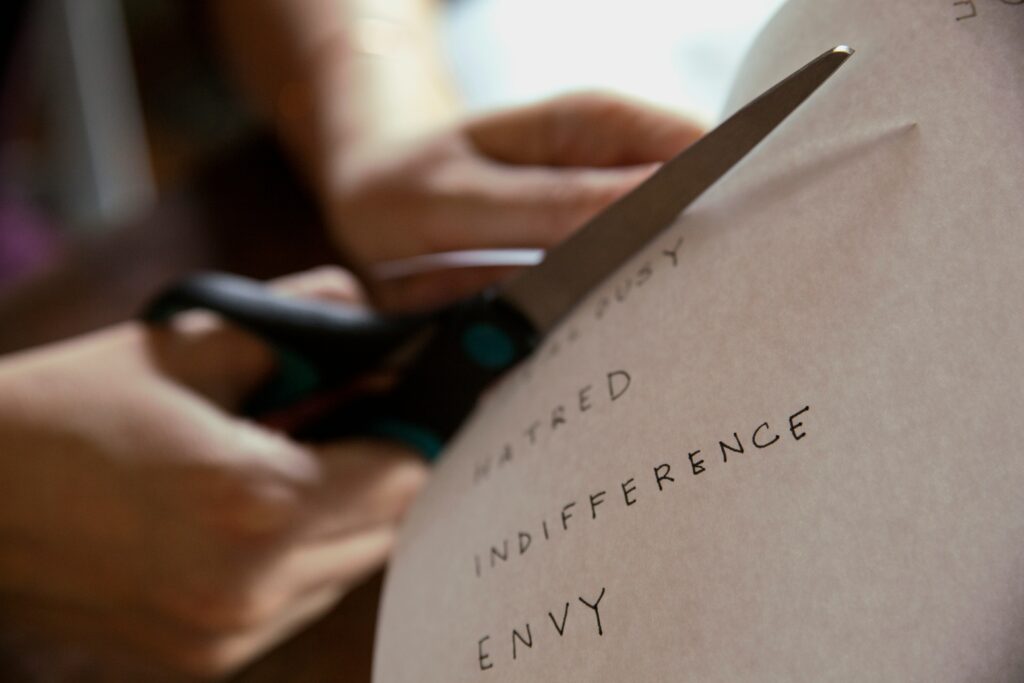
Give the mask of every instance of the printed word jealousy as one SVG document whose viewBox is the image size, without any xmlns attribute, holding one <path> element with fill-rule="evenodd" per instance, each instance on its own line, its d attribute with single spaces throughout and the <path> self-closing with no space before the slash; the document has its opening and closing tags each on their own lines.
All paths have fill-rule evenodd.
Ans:
<svg viewBox="0 0 1024 683">
<path fill-rule="evenodd" d="M 952 4 L 957 22 L 974 19 L 979 16 L 979 6 L 982 0 L 953 0 Z M 1002 5 L 1011 6 L 1020 6 L 1024 7 L 1024 0 L 998 0 Z M 993 5 L 997 0 L 990 0 Z"/>
</svg>

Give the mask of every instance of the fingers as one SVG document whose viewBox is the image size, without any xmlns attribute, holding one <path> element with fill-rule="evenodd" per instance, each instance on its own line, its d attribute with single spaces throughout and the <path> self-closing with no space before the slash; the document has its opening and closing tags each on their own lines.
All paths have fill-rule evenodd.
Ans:
<svg viewBox="0 0 1024 683">
<path fill-rule="evenodd" d="M 195 544 L 198 536 L 212 533 L 212 547 L 208 573 L 193 588 L 162 596 L 156 606 L 163 612 L 213 628 L 226 628 L 270 618 L 300 596 L 328 585 L 350 585 L 382 564 L 392 546 L 396 525 L 426 480 L 426 467 L 420 457 L 393 443 L 368 441 L 353 441 L 309 448 L 317 462 L 317 476 L 289 485 L 294 476 L 276 477 L 239 475 L 233 482 L 202 486 L 195 506 L 198 519 L 211 523 L 201 535 L 187 525 L 180 533 L 165 533 L 166 543 Z"/>
<path fill-rule="evenodd" d="M 585 93 L 570 95 L 485 116 L 470 124 L 466 131 L 481 154 L 506 163 L 557 166 L 619 166 L 665 161 L 698 139 L 704 130 L 701 125 L 676 113 L 636 101 L 601 93 Z"/>
<path fill-rule="evenodd" d="M 363 531 L 343 534 L 337 537 L 301 543 L 279 559 L 261 580 L 253 583 L 246 593 L 225 604 L 226 608 L 203 623 L 213 634 L 235 631 L 255 631 L 272 627 L 276 623 L 292 620 L 289 616 L 302 611 L 302 606 L 311 596 L 329 593 L 340 598 L 382 566 L 393 548 L 397 530 L 392 523 Z"/>
<path fill-rule="evenodd" d="M 205 675 L 219 675 L 236 668 L 297 629 L 339 600 L 349 589 L 383 564 L 394 543 L 397 522 L 425 480 L 426 469 L 419 457 L 394 444 L 371 441 L 352 441 L 344 443 L 301 447 L 318 461 L 316 477 L 284 477 L 302 482 L 293 488 L 267 477 L 240 477 L 234 485 L 203 486 L 204 495 L 198 504 L 201 519 L 214 521 L 209 569 L 201 578 L 195 573 L 178 577 L 186 585 L 149 604 L 151 628 L 132 636 L 139 649 L 153 653 L 173 666 Z M 189 525 L 182 529 L 182 547 L 196 543 L 197 532 Z M 174 543 L 175 535 L 164 534 L 167 543 Z M 210 516 L 215 509 L 227 517 Z"/>
<path fill-rule="evenodd" d="M 398 224 L 419 225 L 427 243 L 420 248 L 428 253 L 463 249 L 522 248 L 549 248 L 557 244 L 618 198 L 632 190 L 655 170 L 654 165 L 613 168 L 557 168 L 534 166 L 518 166 L 491 163 L 476 165 L 450 186 L 435 187 L 429 201 L 418 207 L 415 212 L 398 209 Z M 374 284 L 375 303 L 386 309 L 422 310 L 436 307 L 470 294 L 510 273 L 508 268 L 448 269 L 398 281 Z"/>
<path fill-rule="evenodd" d="M 557 168 L 474 163 L 462 165 L 458 173 L 450 172 L 446 181 L 427 188 L 424 202 L 395 207 L 392 218 L 400 224 L 419 225 L 419 245 L 426 253 L 466 249 L 549 247 L 557 243 L 592 216 L 633 188 L 655 170 L 654 165 L 619 168 Z"/>
<path fill-rule="evenodd" d="M 489 216 L 477 215 L 477 222 L 452 225 L 449 233 L 463 243 L 482 242 L 486 247 L 501 248 L 532 247 L 550 248 L 558 243 L 614 201 L 633 189 L 656 170 L 654 164 L 622 168 L 570 168 L 561 169 L 537 167 L 524 168 L 504 167 L 490 168 L 486 178 L 488 194 L 474 209 L 482 214 L 486 210 Z"/>
<path fill-rule="evenodd" d="M 220 678 L 239 669 L 324 615 L 344 597 L 347 588 L 330 586 L 304 596 L 293 603 L 275 619 L 250 630 L 242 631 L 216 641 L 204 651 L 197 661 L 198 667 L 193 667 L 201 672 L 205 670 L 216 678 Z"/>
<path fill-rule="evenodd" d="M 654 171 L 653 165 L 612 169 L 519 167 L 492 164 L 475 168 L 473 173 L 449 193 L 446 189 L 433 199 L 431 207 L 419 216 L 419 220 L 426 223 L 425 232 L 431 236 L 430 249 L 435 252 L 471 248 L 547 248 L 556 244 L 609 204 L 632 189 Z"/>
<path fill-rule="evenodd" d="M 146 330 L 150 356 L 163 372 L 224 408 L 234 409 L 275 371 L 275 358 L 269 346 L 262 339 L 206 311 L 190 311 L 175 317 L 169 329 Z M 298 297 L 317 298 L 352 305 L 362 305 L 366 297 L 357 280 L 345 270 L 334 266 L 325 266 L 274 280 L 269 285 L 283 293 Z"/>
<path fill-rule="evenodd" d="M 454 250 L 553 246 L 616 199 L 632 189 L 662 163 L 696 140 L 702 132 L 700 126 L 678 114 L 611 95 L 587 94 L 564 97 L 481 117 L 424 143 L 371 155 L 348 168 L 330 208 L 337 236 L 347 253 L 363 266 L 387 260 Z M 443 304 L 493 280 L 497 271 L 459 271 L 419 277 L 398 283 L 371 283 L 377 303 L 393 308 L 423 308 Z"/>
<path fill-rule="evenodd" d="M 479 267 L 450 269 L 426 273 L 399 279 L 380 282 L 374 287 L 375 303 L 379 308 L 388 311 L 427 311 L 439 308 L 445 304 L 471 295 L 507 277 L 520 269 L 515 267 Z"/>
<path fill-rule="evenodd" d="M 200 611 L 200 626 L 209 636 L 201 650 L 188 660 L 191 666 L 224 672 L 252 658 L 329 608 L 354 586 L 383 564 L 392 548 L 396 532 L 396 524 L 425 480 L 426 468 L 419 457 L 392 443 L 371 441 L 354 441 L 315 447 L 324 472 L 318 485 L 307 492 L 307 513 L 300 529 L 262 561 L 257 561 L 261 569 L 244 591 L 232 586 Z"/>
<path fill-rule="evenodd" d="M 273 288 L 287 294 L 305 298 L 313 298 L 352 304 L 362 304 L 365 300 L 365 294 L 357 279 L 349 272 L 337 266 L 326 265 L 311 270 L 278 278 L 269 283 Z"/>
<path fill-rule="evenodd" d="M 273 373 L 275 363 L 272 351 L 262 340 L 238 327 L 226 324 L 218 317 L 205 311 L 189 311 L 174 318 L 167 328 L 146 328 L 144 332 L 150 358 L 161 374 L 224 407 L 234 407 Z"/>
<path fill-rule="evenodd" d="M 319 461 L 323 474 L 320 485 L 309 495 L 309 512 L 300 535 L 307 540 L 323 539 L 395 523 L 400 519 L 426 481 L 428 470 L 421 456 L 396 443 L 366 439 L 349 441 L 318 447 Z"/>
</svg>

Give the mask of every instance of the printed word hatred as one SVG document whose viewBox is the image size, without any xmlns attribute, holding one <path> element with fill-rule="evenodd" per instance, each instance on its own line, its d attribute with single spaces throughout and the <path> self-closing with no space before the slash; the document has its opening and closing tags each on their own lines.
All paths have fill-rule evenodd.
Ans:
<svg viewBox="0 0 1024 683">
<path fill-rule="evenodd" d="M 630 373 L 624 370 L 615 370 L 605 373 L 604 379 L 594 383 L 583 385 L 563 402 L 553 406 L 543 415 L 539 415 L 524 427 L 516 440 L 507 441 L 496 455 L 485 456 L 474 464 L 473 482 L 478 483 L 488 477 L 495 471 L 511 464 L 516 456 L 526 452 L 537 444 L 544 433 L 554 432 L 563 428 L 572 421 L 582 418 L 600 403 L 614 403 L 623 397 L 629 389 L 632 381 Z"/>
<path fill-rule="evenodd" d="M 643 291 L 654 291 L 648 283 L 663 277 L 662 273 L 681 272 L 684 238 L 670 231 L 656 247 L 647 251 L 635 269 L 625 271 L 618 279 L 596 294 L 591 315 L 580 315 L 565 326 L 565 330 L 552 337 L 528 359 L 522 362 L 516 374 L 522 386 L 544 375 L 544 366 L 561 355 L 572 352 L 572 348 L 588 335 L 587 328 L 607 325 L 617 309 L 626 305 Z M 570 415 L 578 416 L 591 410 L 604 396 L 603 388 L 596 384 L 581 386 L 576 396 L 566 398 L 565 403 L 551 407 L 549 415 L 540 415 L 514 438 L 499 444 L 495 451 L 486 455 L 472 465 L 472 483 L 477 484 L 494 477 L 517 458 L 535 446 L 545 431 L 554 431 L 567 422 Z M 608 376 L 610 398 L 613 402 L 624 393 L 629 385 L 629 375 L 624 371 L 615 371 Z M 619 389 L 613 383 L 625 380 Z"/>
</svg>

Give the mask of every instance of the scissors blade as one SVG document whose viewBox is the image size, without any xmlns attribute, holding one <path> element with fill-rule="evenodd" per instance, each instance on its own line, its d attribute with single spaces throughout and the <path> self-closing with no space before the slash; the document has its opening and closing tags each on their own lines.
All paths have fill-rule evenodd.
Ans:
<svg viewBox="0 0 1024 683">
<path fill-rule="evenodd" d="M 590 291 L 666 227 L 688 206 L 740 161 L 827 80 L 854 52 L 848 46 L 839 46 L 818 57 L 755 99 L 697 142 L 666 163 L 652 176 L 591 220 L 559 246 L 549 251 L 542 263 L 522 272 L 501 288 L 501 296 L 519 310 L 541 334 L 546 333 Z"/>
</svg>

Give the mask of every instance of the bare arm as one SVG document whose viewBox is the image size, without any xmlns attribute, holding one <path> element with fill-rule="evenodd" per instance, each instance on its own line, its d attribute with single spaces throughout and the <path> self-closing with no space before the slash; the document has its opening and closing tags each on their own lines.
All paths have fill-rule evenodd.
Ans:
<svg viewBox="0 0 1024 683">
<path fill-rule="evenodd" d="M 179 673 L 206 679 L 231 673 L 324 612 L 385 561 L 399 517 L 426 476 L 423 462 L 397 445 L 363 439 L 310 444 L 237 414 L 247 395 L 275 371 L 272 355 L 258 339 L 201 315 L 187 315 L 161 330 L 128 323 L 0 359 L 0 535 L 0 636 L 48 653 L 42 678 L 65 680 L 179 680 Z M 322 269 L 278 283 L 293 295 L 356 301 L 359 293 L 350 276 Z"/>
<path fill-rule="evenodd" d="M 432 273 L 396 282 L 373 282 L 372 267 L 376 263 L 439 251 L 512 247 L 550 247 L 643 178 L 655 164 L 672 156 L 700 135 L 699 127 L 681 116 L 607 94 L 570 97 L 468 120 L 462 117 L 437 44 L 438 5 L 435 0 L 258 1 L 218 0 L 216 10 L 226 49 L 246 91 L 269 116 L 316 190 L 333 238 L 368 285 L 378 305 L 403 308 L 433 307 L 482 287 L 500 275 L 493 269 Z"/>
<path fill-rule="evenodd" d="M 226 55 L 247 95 L 272 122 L 319 192 L 329 192 L 345 155 L 337 155 L 336 151 L 406 139 L 452 122 L 460 107 L 445 69 L 436 34 L 439 9 L 435 0 L 216 0 L 213 10 Z"/>
</svg>

